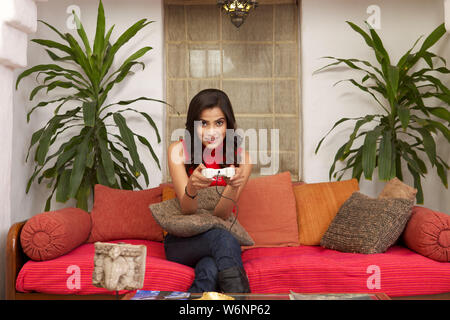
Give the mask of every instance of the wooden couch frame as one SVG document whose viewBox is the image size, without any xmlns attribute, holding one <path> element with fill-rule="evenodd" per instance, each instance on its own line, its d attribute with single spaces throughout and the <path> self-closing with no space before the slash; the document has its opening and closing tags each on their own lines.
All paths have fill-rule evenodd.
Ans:
<svg viewBox="0 0 450 320">
<path fill-rule="evenodd" d="M 26 221 L 22 221 L 12 225 L 7 235 L 6 250 L 6 299 L 9 300 L 112 300 L 116 299 L 116 295 L 63 295 L 40 293 L 24 293 L 16 290 L 16 279 L 22 267 L 29 259 L 24 253 L 20 241 L 20 233 Z M 119 295 L 120 298 L 125 295 Z"/>
</svg>

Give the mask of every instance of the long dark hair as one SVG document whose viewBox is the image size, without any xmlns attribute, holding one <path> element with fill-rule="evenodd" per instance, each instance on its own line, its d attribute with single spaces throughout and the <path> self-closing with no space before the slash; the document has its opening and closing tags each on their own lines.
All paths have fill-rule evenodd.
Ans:
<svg viewBox="0 0 450 320">
<path fill-rule="evenodd" d="M 194 170 L 199 164 L 194 162 L 194 149 L 195 143 L 202 146 L 202 161 L 204 164 L 203 153 L 204 147 L 201 140 L 195 131 L 194 121 L 199 121 L 201 112 L 206 109 L 215 107 L 219 107 L 225 115 L 227 125 L 227 129 L 237 130 L 237 126 L 231 102 L 226 94 L 222 91 L 218 89 L 205 89 L 196 94 L 191 100 L 187 114 L 187 119 L 185 124 L 185 128 L 189 134 L 186 133 L 185 138 L 187 148 L 190 149 L 189 155 L 190 163 L 185 163 L 186 171 L 189 174 L 190 169 Z M 240 158 L 237 152 L 238 147 L 241 145 L 242 139 L 239 135 L 234 135 L 233 149 L 233 163 L 237 168 Z M 225 135 L 223 143 L 223 154 L 224 158 L 221 164 L 219 164 L 222 168 L 230 165 L 232 163 L 226 163 L 225 159 L 227 154 L 226 149 L 227 144 L 226 141 L 227 137 Z"/>
</svg>

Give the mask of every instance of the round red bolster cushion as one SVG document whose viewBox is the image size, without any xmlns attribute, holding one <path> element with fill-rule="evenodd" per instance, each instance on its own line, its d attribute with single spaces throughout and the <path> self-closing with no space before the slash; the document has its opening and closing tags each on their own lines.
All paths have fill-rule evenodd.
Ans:
<svg viewBox="0 0 450 320">
<path fill-rule="evenodd" d="M 403 233 L 403 239 L 407 247 L 428 258 L 442 262 L 450 262 L 450 215 L 428 209 L 423 207 L 415 206 L 413 209 L 412 215 Z"/>
<path fill-rule="evenodd" d="M 54 211 L 44 212 L 36 215 L 29 219 L 24 226 L 21 232 L 20 239 L 24 253 L 31 259 L 40 261 L 53 259 L 65 254 L 82 244 L 88 239 L 91 229 L 91 221 L 90 214 L 83 210 L 78 208 L 65 208 Z"/>
</svg>

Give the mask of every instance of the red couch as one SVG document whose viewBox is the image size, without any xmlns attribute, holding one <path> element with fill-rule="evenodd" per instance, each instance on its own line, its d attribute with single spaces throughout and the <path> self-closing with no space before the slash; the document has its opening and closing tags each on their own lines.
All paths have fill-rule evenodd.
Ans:
<svg viewBox="0 0 450 320">
<path fill-rule="evenodd" d="M 297 245 L 293 246 L 254 248 L 243 251 L 242 257 L 249 280 L 251 291 L 255 293 L 286 293 L 291 290 L 303 293 L 343 293 L 382 292 L 392 297 L 441 294 L 450 292 L 450 262 L 437 262 L 411 250 L 399 242 L 384 253 L 368 254 L 345 253 L 314 246 Z M 7 242 L 7 299 L 58 298 L 101 298 L 114 297 L 114 293 L 92 285 L 94 250 L 94 243 L 84 243 L 67 253 L 53 259 L 42 261 L 31 261 L 23 252 L 20 242 L 20 234 L 25 222 L 12 225 Z M 166 260 L 162 241 L 130 239 L 117 239 L 109 242 L 124 242 L 132 244 L 143 244 L 147 246 L 147 254 L 144 290 L 185 291 L 189 288 L 194 278 L 194 269 Z M 419 212 L 427 209 L 416 206 L 412 211 Z M 128 293 L 122 290 L 119 294 Z"/>
</svg>

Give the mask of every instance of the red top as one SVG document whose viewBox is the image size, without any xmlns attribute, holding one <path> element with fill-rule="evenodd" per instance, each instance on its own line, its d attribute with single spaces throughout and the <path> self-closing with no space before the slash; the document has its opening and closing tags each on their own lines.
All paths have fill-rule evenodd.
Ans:
<svg viewBox="0 0 450 320">
<path fill-rule="evenodd" d="M 220 169 L 221 167 L 220 165 L 215 162 L 215 150 L 218 149 L 221 153 L 223 149 L 222 150 L 223 141 L 222 144 L 217 147 L 217 148 L 212 150 L 211 152 L 211 156 L 208 155 L 204 156 L 204 164 L 207 168 Z M 214 185 L 222 186 L 226 186 L 226 182 L 223 177 L 219 176 L 217 180 L 216 177 L 211 178 L 213 179 L 213 180 L 210 186 L 216 186 Z M 185 141 L 182 139 L 179 140 L 182 141 L 184 152 L 185 157 L 185 161 L 188 162 L 190 159 L 189 155 L 189 151 L 187 150 Z M 194 169 L 193 168 L 189 168 L 188 172 L 188 176 L 189 176 L 193 173 Z M 242 148 L 239 147 L 237 150 L 238 154 L 242 152 Z"/>
<path fill-rule="evenodd" d="M 208 155 L 204 157 L 204 164 L 207 168 L 220 169 L 221 167 L 220 165 L 215 162 L 215 150 L 217 149 L 221 152 L 223 149 L 222 147 L 223 143 L 211 151 L 211 156 L 209 157 Z M 210 186 L 214 186 L 216 185 L 221 186 L 225 186 L 227 185 L 225 179 L 221 176 L 217 177 L 212 177 L 213 181 L 211 182 Z M 190 159 L 189 155 L 189 151 L 187 150 L 185 141 L 182 139 L 179 140 L 182 141 L 184 152 L 185 157 L 185 161 L 188 162 Z M 193 168 L 189 168 L 188 172 L 188 176 L 189 176 L 193 173 L 194 169 Z M 236 152 L 241 153 L 242 152 L 242 148 L 238 148 Z M 235 213 L 235 205 L 233 208 L 233 213 Z"/>
</svg>

